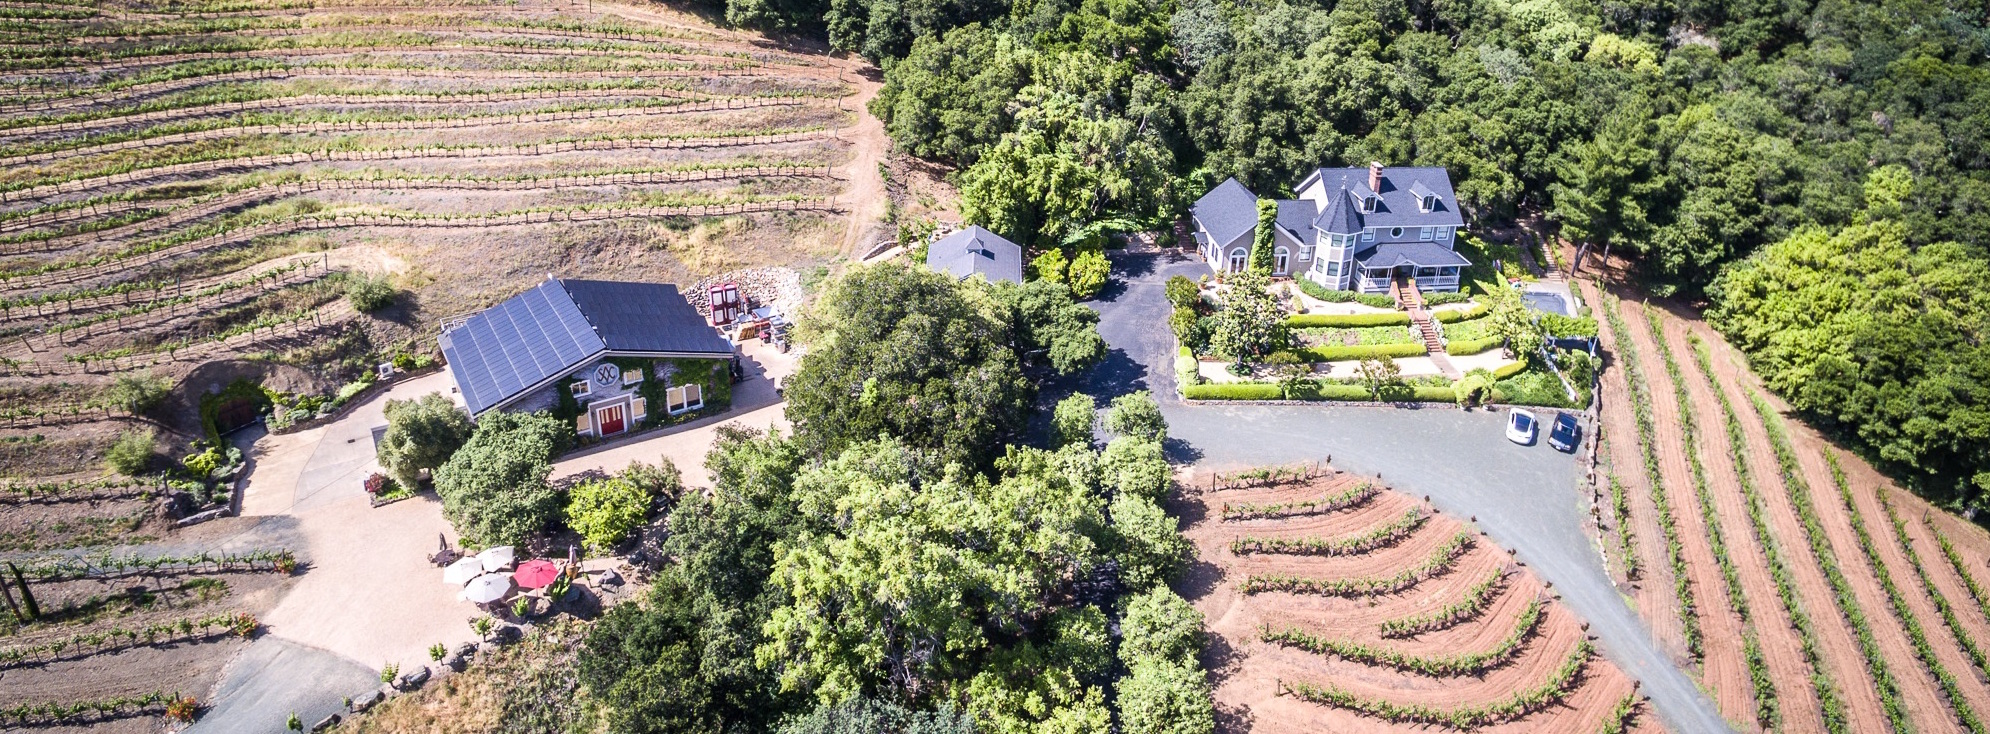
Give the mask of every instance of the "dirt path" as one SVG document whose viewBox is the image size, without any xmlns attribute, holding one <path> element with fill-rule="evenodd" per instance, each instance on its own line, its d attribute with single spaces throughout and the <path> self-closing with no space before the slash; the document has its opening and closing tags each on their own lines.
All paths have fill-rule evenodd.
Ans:
<svg viewBox="0 0 1990 734">
<path fill-rule="evenodd" d="M 1888 725 L 1873 679 L 1867 670 L 1866 659 L 1810 549 L 1783 483 L 1771 444 L 1741 385 L 1747 374 L 1739 355 L 1709 331 L 1701 332 L 1709 347 L 1715 374 L 1739 416 L 1748 445 L 1747 465 L 1764 498 L 1766 519 L 1787 554 L 1803 605 L 1815 625 L 1826 670 L 1845 701 L 1852 731 L 1869 732 L 1887 731 Z M 1833 554 L 1842 562 L 1851 561 L 1858 552 L 1856 546 L 1846 546 Z M 1888 660 L 1898 669 L 1901 660 L 1911 664 L 1912 655 L 1905 652 Z M 1867 608 L 1868 615 L 1884 610 Z"/>
<path fill-rule="evenodd" d="M 1673 593 L 1672 572 L 1666 556 L 1656 505 L 1652 501 L 1643 465 L 1623 354 L 1614 331 L 1606 321 L 1599 330 L 1606 361 L 1600 391 L 1602 436 L 1606 444 L 1609 469 L 1624 486 L 1629 505 L 1633 555 L 1639 573 L 1626 589 L 1635 608 L 1652 629 L 1654 638 L 1671 656 L 1675 664 L 1686 669 L 1685 647 L 1677 600 Z M 1600 307 L 1603 295 L 1592 283 L 1583 282 L 1585 300 Z M 1607 476 L 1603 477 L 1606 517 L 1613 516 Z M 1619 537 L 1613 526 L 1602 542 L 1607 547 L 1616 545 Z M 1654 355 L 1640 352 L 1641 368 L 1649 372 Z"/>
<path fill-rule="evenodd" d="M 1666 318 L 1667 336 L 1676 355 L 1689 364 L 1681 365 L 1687 376 L 1687 387 L 1700 423 L 1701 440 L 1695 448 L 1706 466 L 1710 493 L 1715 498 L 1715 510 L 1749 606 L 1753 629 L 1758 638 L 1786 731 L 1819 731 L 1824 729 L 1816 694 L 1809 680 L 1813 669 L 1803 655 L 1801 643 L 1782 604 L 1764 552 L 1748 514 L 1748 503 L 1742 492 L 1733 452 L 1729 450 L 1724 415 L 1711 386 L 1692 362 L 1691 346 L 1684 337 L 1688 330 L 1677 319 Z M 1750 712 L 1738 720 L 1754 721 L 1751 701 Z"/>
<path fill-rule="evenodd" d="M 1754 691 L 1743 655 L 1741 624 L 1725 592 L 1725 586 L 1694 486 L 1694 479 L 1686 457 L 1695 447 L 1687 445 L 1677 393 L 1658 341 L 1641 306 L 1627 301 L 1619 305 L 1643 364 L 1643 375 L 1650 389 L 1661 475 L 1682 542 L 1703 646 L 1701 684 L 1711 691 L 1724 716 L 1733 721 L 1754 721 Z M 1705 441 L 1705 414 L 1693 416 L 1701 431 L 1699 439 Z M 1684 355 L 1671 348 L 1672 358 L 1676 364 Z"/>
<path fill-rule="evenodd" d="M 847 54 L 842 65 L 842 77 L 854 85 L 855 93 L 842 99 L 856 117 L 856 124 L 838 131 L 838 136 L 852 143 L 852 158 L 838 169 L 838 176 L 848 184 L 840 199 L 849 211 L 842 246 L 845 254 L 854 258 L 863 255 L 870 247 L 889 207 L 888 196 L 880 169 L 890 149 L 890 142 L 881 120 L 870 113 L 868 105 L 882 87 L 881 74 L 859 55 Z"/>
</svg>

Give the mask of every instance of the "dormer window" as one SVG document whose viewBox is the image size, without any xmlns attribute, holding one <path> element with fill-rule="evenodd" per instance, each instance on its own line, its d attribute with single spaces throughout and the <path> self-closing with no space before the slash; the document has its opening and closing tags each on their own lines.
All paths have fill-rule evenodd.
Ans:
<svg viewBox="0 0 1990 734">
<path fill-rule="evenodd" d="M 1432 212 L 1435 208 L 1437 199 L 1434 195 L 1426 196 L 1420 198 L 1420 203 L 1421 211 L 1426 212 Z"/>
<path fill-rule="evenodd" d="M 1379 200 L 1379 196 L 1367 196 L 1362 198 L 1362 207 L 1364 212 L 1371 213 L 1376 212 Z"/>
</svg>

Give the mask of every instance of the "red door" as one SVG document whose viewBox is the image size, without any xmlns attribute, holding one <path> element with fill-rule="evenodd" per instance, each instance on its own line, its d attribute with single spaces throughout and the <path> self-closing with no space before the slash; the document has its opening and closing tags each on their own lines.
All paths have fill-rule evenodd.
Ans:
<svg viewBox="0 0 1990 734">
<path fill-rule="evenodd" d="M 618 405 L 600 410 L 597 414 L 597 419 L 600 434 L 604 436 L 620 433 L 625 429 L 625 419 L 624 408 Z"/>
</svg>

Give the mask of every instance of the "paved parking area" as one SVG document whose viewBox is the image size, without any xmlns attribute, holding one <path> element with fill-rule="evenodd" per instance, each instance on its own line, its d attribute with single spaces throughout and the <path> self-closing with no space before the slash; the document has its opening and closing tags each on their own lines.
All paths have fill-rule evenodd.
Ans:
<svg viewBox="0 0 1990 734">
<path fill-rule="evenodd" d="M 1302 461 L 1328 461 L 1347 471 L 1381 476 L 1390 487 L 1429 497 L 1439 509 L 1459 517 L 1473 517 L 1486 533 L 1553 584 L 1568 605 L 1589 622 L 1606 656 L 1643 684 L 1661 719 L 1675 731 L 1729 731 L 1729 726 L 1689 677 L 1656 646 L 1648 629 L 1617 593 L 1584 526 L 1588 503 L 1576 486 L 1580 470 L 1574 457 L 1557 452 L 1541 441 L 1523 448 L 1503 439 L 1503 413 L 1442 408 L 1418 409 L 1347 405 L 1187 405 L 1175 397 L 1172 363 L 1174 341 L 1165 324 L 1170 310 L 1162 285 L 1171 274 L 1196 278 L 1209 271 L 1195 260 L 1174 255 L 1126 252 L 1114 254 L 1115 271 L 1123 277 L 1092 304 L 1101 314 L 1100 330 L 1111 350 L 1084 389 L 1102 399 L 1144 388 L 1155 391 L 1170 426 L 1169 452 L 1174 460 L 1213 470 Z"/>
</svg>

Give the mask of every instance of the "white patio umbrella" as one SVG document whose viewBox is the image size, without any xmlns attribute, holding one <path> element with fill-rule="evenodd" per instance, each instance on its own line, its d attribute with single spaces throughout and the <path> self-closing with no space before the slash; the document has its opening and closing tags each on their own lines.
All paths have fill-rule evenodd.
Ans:
<svg viewBox="0 0 1990 734">
<path fill-rule="evenodd" d="M 459 559 L 445 568 L 444 579 L 445 583 L 459 586 L 464 584 L 484 573 L 483 561 L 477 557 L 471 556 Z"/>
<path fill-rule="evenodd" d="M 511 590 L 512 582 L 509 574 L 493 573 L 480 576 L 470 581 L 460 595 L 463 599 L 479 604 L 492 602 L 502 597 Z"/>
<path fill-rule="evenodd" d="M 480 559 L 483 571 L 494 572 L 509 566 L 513 561 L 515 556 L 514 548 L 510 546 L 497 546 L 477 554 L 476 558 Z"/>
</svg>

